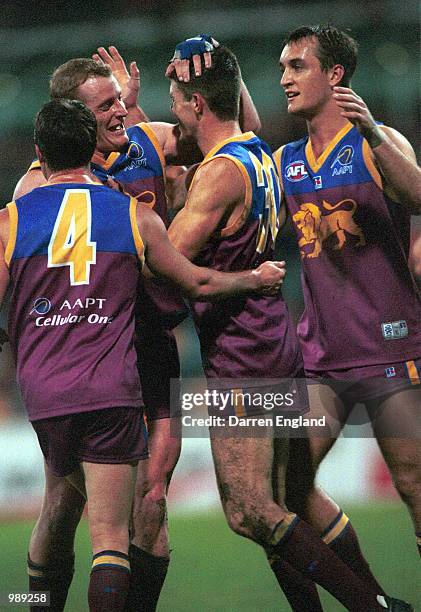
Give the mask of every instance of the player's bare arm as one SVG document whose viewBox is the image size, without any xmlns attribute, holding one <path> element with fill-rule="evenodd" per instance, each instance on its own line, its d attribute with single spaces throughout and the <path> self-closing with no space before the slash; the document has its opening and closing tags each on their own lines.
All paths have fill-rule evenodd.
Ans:
<svg viewBox="0 0 421 612">
<path fill-rule="evenodd" d="M 365 102 L 351 88 L 341 87 L 334 87 L 334 98 L 341 109 L 341 115 L 354 124 L 367 141 L 373 153 L 374 158 L 385 182 L 385 192 L 393 199 L 398 201 L 409 208 L 412 214 L 421 214 L 421 169 L 417 164 L 416 157 L 412 147 L 404 136 L 392 128 L 376 124 Z"/>
<path fill-rule="evenodd" d="M 135 61 L 131 62 L 128 70 L 124 60 L 115 46 L 109 46 L 108 50 L 104 47 L 99 47 L 92 57 L 97 61 L 109 65 L 122 90 L 122 99 L 126 107 L 128 114 L 125 121 L 126 126 L 129 127 L 141 122 L 147 122 L 150 120 L 138 103 L 140 91 L 140 72 Z"/>
<path fill-rule="evenodd" d="M 137 208 L 137 219 L 139 231 L 145 246 L 145 257 L 147 265 L 153 273 L 178 284 L 187 295 L 193 299 L 204 300 L 227 297 L 256 291 L 265 295 L 276 295 L 280 288 L 285 274 L 284 262 L 266 262 L 254 270 L 232 273 L 225 273 L 194 265 L 173 247 L 169 239 L 162 220 L 151 210 L 145 205 L 139 204 Z"/>
<path fill-rule="evenodd" d="M 231 160 L 224 158 L 215 158 L 210 162 L 205 164 L 197 170 L 194 182 L 191 187 L 185 207 L 179 212 L 171 224 L 168 231 L 170 240 L 176 249 L 189 259 L 193 260 L 215 231 L 229 224 L 231 219 L 235 216 L 240 217 L 246 195 L 246 189 L 243 177 L 237 167 Z"/>
</svg>

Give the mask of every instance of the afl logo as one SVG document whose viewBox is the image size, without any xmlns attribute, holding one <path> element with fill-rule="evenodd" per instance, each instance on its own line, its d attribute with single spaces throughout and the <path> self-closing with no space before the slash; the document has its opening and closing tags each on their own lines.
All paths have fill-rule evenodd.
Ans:
<svg viewBox="0 0 421 612">
<path fill-rule="evenodd" d="M 285 175 L 288 180 L 292 182 L 297 182 L 302 180 L 308 177 L 308 173 L 305 167 L 304 161 L 296 161 L 291 163 L 287 166 L 285 171 Z"/>
<path fill-rule="evenodd" d="M 128 148 L 127 152 L 127 156 L 132 159 L 136 159 L 141 158 L 144 156 L 144 152 L 143 148 L 139 144 L 135 142 L 131 142 Z"/>
<path fill-rule="evenodd" d="M 337 162 L 342 166 L 345 166 L 351 164 L 354 154 L 354 150 L 352 145 L 344 145 L 340 150 L 338 154 L 332 163 L 330 168 L 333 168 Z"/>
<path fill-rule="evenodd" d="M 51 302 L 46 298 L 40 297 L 42 298 L 37 298 L 34 302 L 33 308 L 32 309 L 30 313 L 31 315 L 34 311 L 35 312 L 40 315 L 44 315 L 48 313 L 51 309 Z"/>
</svg>

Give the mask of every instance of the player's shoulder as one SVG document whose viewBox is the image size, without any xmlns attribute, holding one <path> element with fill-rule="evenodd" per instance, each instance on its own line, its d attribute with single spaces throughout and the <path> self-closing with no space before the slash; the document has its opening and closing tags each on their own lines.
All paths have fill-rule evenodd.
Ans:
<svg viewBox="0 0 421 612">
<path fill-rule="evenodd" d="M 241 175 L 238 171 L 238 160 L 229 154 L 219 153 L 202 162 L 199 166 L 195 176 L 196 181 L 202 184 L 208 184 L 213 185 L 217 188 L 221 188 L 221 186 L 234 185 L 238 182 Z"/>
<path fill-rule="evenodd" d="M 40 167 L 33 167 L 28 170 L 21 178 L 18 182 L 15 188 L 13 195 L 13 199 L 15 200 L 22 197 L 26 195 L 34 189 L 41 186 L 45 183 L 45 178 L 42 172 Z"/>
</svg>

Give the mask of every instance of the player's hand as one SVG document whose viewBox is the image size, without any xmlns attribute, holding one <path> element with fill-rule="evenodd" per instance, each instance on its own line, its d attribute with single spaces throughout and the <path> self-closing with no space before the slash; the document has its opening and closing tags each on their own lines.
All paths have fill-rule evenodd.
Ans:
<svg viewBox="0 0 421 612">
<path fill-rule="evenodd" d="M 0 353 L 2 350 L 2 345 L 10 340 L 9 339 L 7 332 L 6 334 L 6 331 L 1 328 L 0 329 Z"/>
<path fill-rule="evenodd" d="M 355 93 L 351 88 L 336 86 L 333 89 L 333 97 L 341 110 L 341 115 L 350 121 L 366 139 L 372 148 L 382 143 L 384 137 L 383 133 L 375 121 L 371 113 L 363 99 Z"/>
<path fill-rule="evenodd" d="M 107 64 L 111 69 L 114 76 L 120 85 L 122 92 L 122 98 L 128 111 L 135 106 L 136 108 L 140 90 L 140 73 L 135 61 L 131 62 L 128 71 L 124 60 L 115 46 L 109 46 L 108 51 L 103 47 L 99 47 L 92 57 L 96 61 L 100 63 Z"/>
<path fill-rule="evenodd" d="M 285 265 L 285 261 L 267 261 L 260 265 L 254 272 L 258 277 L 258 291 L 264 295 L 275 296 L 279 291 L 286 273 Z"/>
<path fill-rule="evenodd" d="M 203 56 L 205 69 L 209 69 L 212 65 L 211 53 L 220 45 L 212 36 L 201 34 L 195 37 L 187 39 L 177 45 L 175 49 L 174 55 L 167 68 L 165 74 L 169 78 L 175 69 L 179 81 L 189 82 L 190 78 L 190 59 L 192 59 L 196 78 L 202 74 L 202 66 L 201 59 Z"/>
</svg>

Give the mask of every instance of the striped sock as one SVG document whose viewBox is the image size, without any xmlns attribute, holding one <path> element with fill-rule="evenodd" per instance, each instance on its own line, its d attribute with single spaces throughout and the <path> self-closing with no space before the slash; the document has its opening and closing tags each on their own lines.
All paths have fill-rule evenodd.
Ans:
<svg viewBox="0 0 421 612">
<path fill-rule="evenodd" d="M 74 573 L 74 555 L 67 557 L 62 557 L 50 562 L 48 566 L 42 566 L 33 562 L 28 553 L 27 564 L 27 570 L 29 581 L 29 591 L 48 591 L 50 594 L 50 605 L 47 607 L 30 607 L 30 612 L 61 612 L 64 610 L 68 592 Z"/>
<path fill-rule="evenodd" d="M 98 553 L 93 556 L 92 566 L 88 594 L 89 608 L 90 612 L 123 612 L 129 588 L 130 580 L 130 564 L 128 555 L 119 551 L 111 550 L 105 550 Z"/>
<path fill-rule="evenodd" d="M 288 563 L 305 577 L 315 582 L 327 590 L 335 597 L 351 612 L 360 612 L 367 609 L 371 612 L 381 611 L 382 607 L 377 600 L 377 592 L 372 590 L 359 578 L 336 555 L 320 538 L 316 532 L 296 515 L 288 513 L 284 520 L 279 523 L 275 528 L 272 535 L 270 544 L 271 556 L 277 556 Z"/>
<path fill-rule="evenodd" d="M 335 553 L 339 558 L 351 568 L 354 573 L 377 593 L 384 595 L 384 591 L 372 573 L 368 564 L 361 550 L 357 535 L 347 515 L 341 510 L 336 517 L 324 531 L 321 536 L 323 540 Z"/>
</svg>

